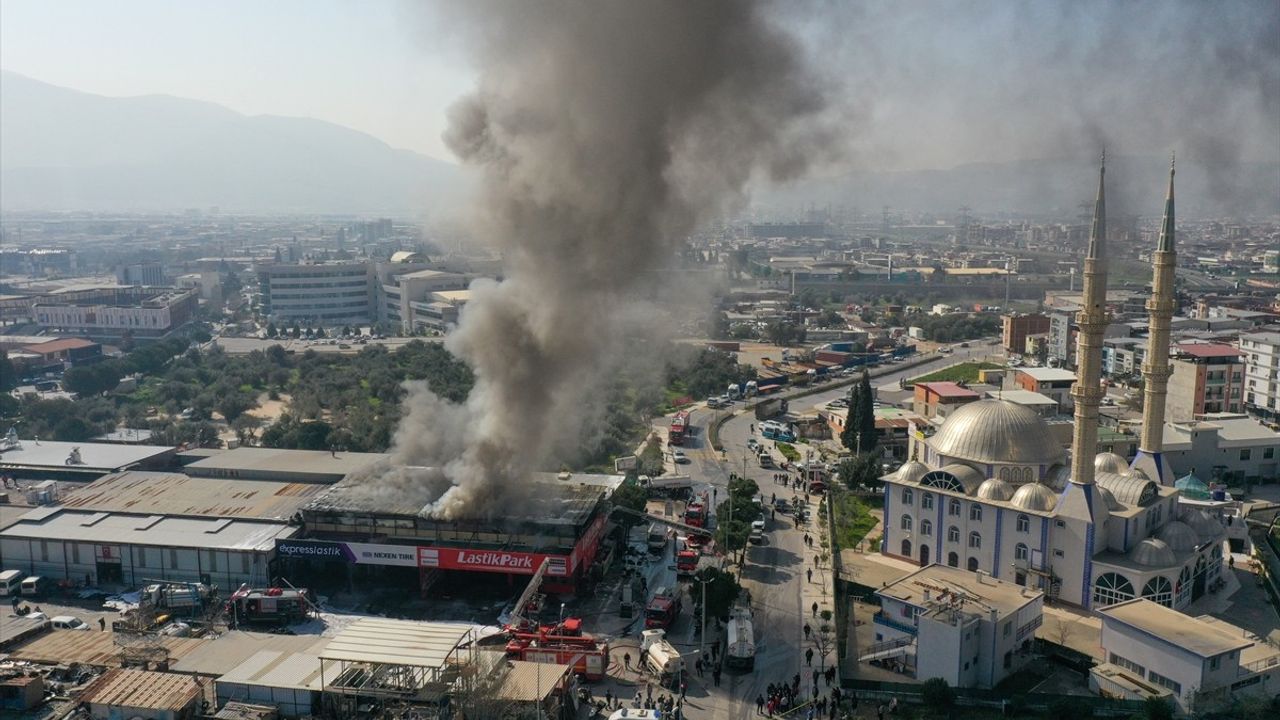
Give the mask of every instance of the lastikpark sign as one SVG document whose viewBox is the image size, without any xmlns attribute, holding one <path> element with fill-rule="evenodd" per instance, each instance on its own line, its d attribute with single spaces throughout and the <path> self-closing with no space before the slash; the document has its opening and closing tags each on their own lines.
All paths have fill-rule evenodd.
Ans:
<svg viewBox="0 0 1280 720">
<path fill-rule="evenodd" d="M 313 540 L 276 540 L 276 557 L 339 561 L 354 564 L 384 565 L 532 575 L 545 559 L 549 561 L 548 576 L 569 576 L 573 570 L 573 556 L 498 550 L 410 546 Z"/>
</svg>

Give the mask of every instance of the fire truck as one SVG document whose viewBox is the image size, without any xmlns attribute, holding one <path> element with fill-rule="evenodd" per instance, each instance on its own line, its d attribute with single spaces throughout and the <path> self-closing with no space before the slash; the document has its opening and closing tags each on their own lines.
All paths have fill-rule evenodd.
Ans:
<svg viewBox="0 0 1280 720">
<path fill-rule="evenodd" d="M 704 501 L 704 497 L 700 497 L 692 500 L 686 505 L 684 516 L 684 523 L 690 526 L 700 528 L 705 527 L 707 519 L 707 511 Z"/>
<path fill-rule="evenodd" d="M 645 629 L 669 629 L 680 615 L 681 603 L 678 593 L 670 588 L 663 587 L 658 589 L 646 608 L 645 613 Z"/>
<path fill-rule="evenodd" d="M 700 553 L 686 546 L 684 549 L 677 551 L 675 560 L 677 577 L 692 577 L 696 572 L 698 568 L 700 559 Z"/>
<path fill-rule="evenodd" d="M 251 588 L 247 585 L 242 585 L 228 600 L 227 607 L 238 623 L 261 624 L 286 624 L 302 620 L 308 617 L 313 604 L 306 589 L 273 587 L 262 589 Z"/>
<path fill-rule="evenodd" d="M 505 648 L 506 654 L 511 658 L 532 662 L 551 663 L 571 665 L 575 674 L 590 681 L 603 679 L 608 666 L 609 650 L 608 642 L 582 632 L 582 619 L 570 617 L 553 624 L 539 624 L 524 615 L 526 611 L 540 606 L 542 598 L 538 592 L 543 576 L 550 564 L 545 559 L 512 609 L 509 621 L 504 628 L 508 638 Z"/>
<path fill-rule="evenodd" d="M 669 428 L 669 445 L 682 445 L 685 437 L 688 432 L 690 423 L 690 413 L 686 410 L 676 412 L 672 419 Z"/>
</svg>

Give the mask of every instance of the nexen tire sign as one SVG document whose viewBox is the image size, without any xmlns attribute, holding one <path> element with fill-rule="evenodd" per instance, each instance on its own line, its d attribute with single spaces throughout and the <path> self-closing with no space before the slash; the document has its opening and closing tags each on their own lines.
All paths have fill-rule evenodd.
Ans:
<svg viewBox="0 0 1280 720">
<path fill-rule="evenodd" d="M 342 561 L 353 564 L 400 566 L 532 575 L 545 559 L 550 561 L 548 576 L 569 576 L 572 570 L 570 556 L 497 550 L 478 550 L 459 548 L 443 548 L 311 540 L 276 540 L 276 557 L 289 558 Z"/>
<path fill-rule="evenodd" d="M 545 559 L 550 561 L 547 573 L 553 576 L 567 576 L 569 572 L 568 563 L 569 559 L 565 556 L 509 551 L 497 551 L 448 548 L 434 548 L 420 547 L 417 552 L 420 567 L 532 575 Z"/>
</svg>

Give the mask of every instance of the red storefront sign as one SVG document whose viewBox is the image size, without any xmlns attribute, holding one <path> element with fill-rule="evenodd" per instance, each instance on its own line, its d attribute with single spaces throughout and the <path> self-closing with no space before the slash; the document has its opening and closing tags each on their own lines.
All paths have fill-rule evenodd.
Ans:
<svg viewBox="0 0 1280 720">
<path fill-rule="evenodd" d="M 511 574 L 533 575 L 544 560 L 550 561 L 547 574 L 553 576 L 568 576 L 571 571 L 571 556 L 499 550 L 482 550 L 430 547 L 418 547 L 418 563 L 420 567 Z"/>
</svg>

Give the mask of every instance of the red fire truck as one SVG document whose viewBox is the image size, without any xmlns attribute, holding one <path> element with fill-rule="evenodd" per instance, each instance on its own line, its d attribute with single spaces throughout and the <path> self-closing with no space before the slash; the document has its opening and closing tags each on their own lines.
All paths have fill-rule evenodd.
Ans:
<svg viewBox="0 0 1280 720">
<path fill-rule="evenodd" d="M 658 589 L 646 608 L 645 615 L 645 629 L 669 629 L 678 617 L 681 609 L 681 602 L 678 594 L 670 588 L 663 587 Z"/>
<path fill-rule="evenodd" d="M 707 511 L 703 499 L 700 497 L 690 501 L 686 506 L 684 516 L 684 524 L 694 527 L 701 528 L 706 527 Z"/>
<path fill-rule="evenodd" d="M 692 577 L 697 571 L 700 559 L 700 553 L 687 546 L 683 549 L 677 551 L 675 560 L 676 568 L 677 577 Z"/>
<path fill-rule="evenodd" d="M 690 421 L 690 413 L 687 411 L 679 411 L 672 418 L 669 429 L 669 444 L 674 445 L 682 445 L 685 437 L 689 429 Z"/>
</svg>

